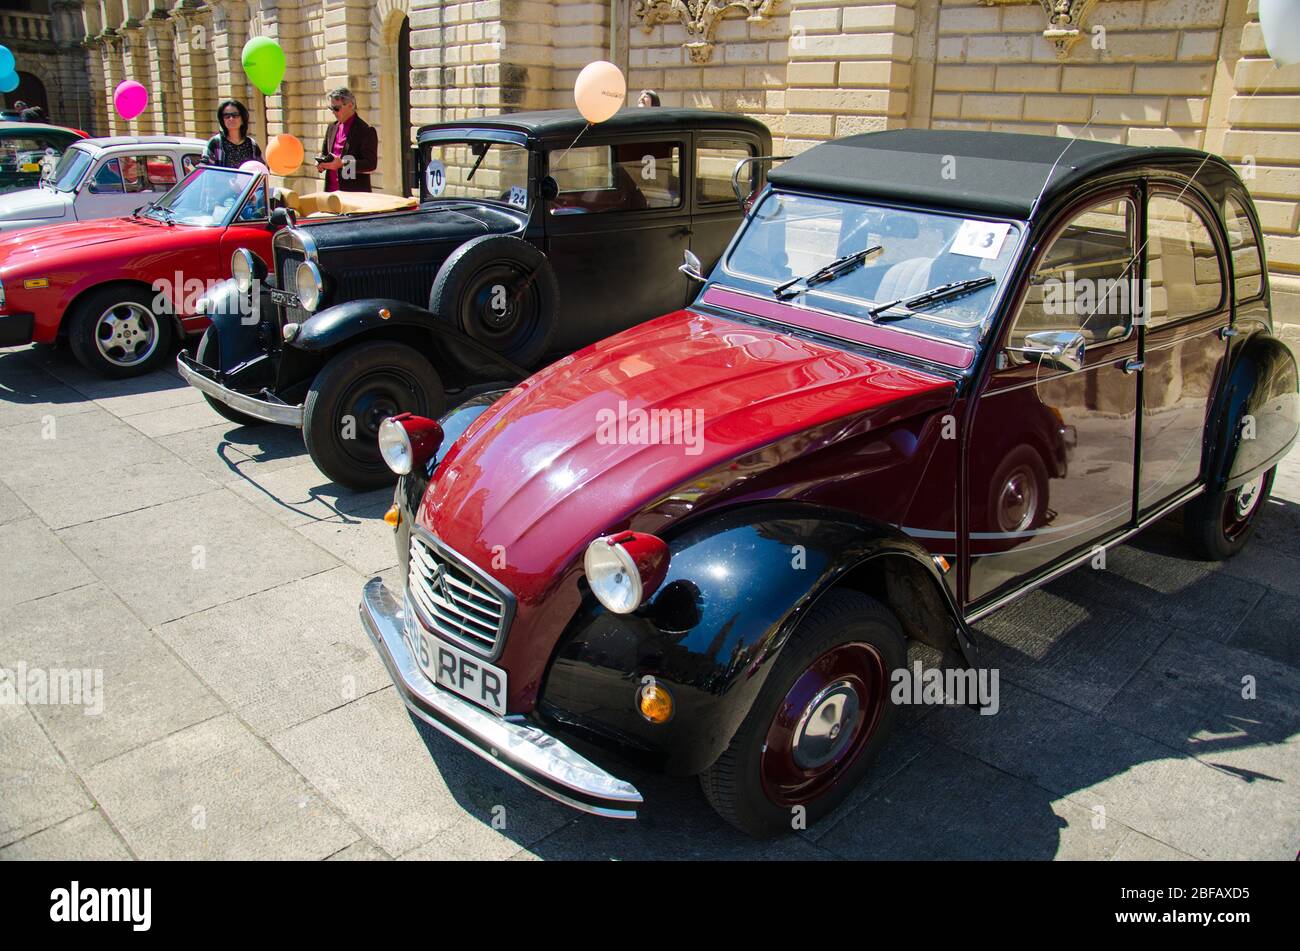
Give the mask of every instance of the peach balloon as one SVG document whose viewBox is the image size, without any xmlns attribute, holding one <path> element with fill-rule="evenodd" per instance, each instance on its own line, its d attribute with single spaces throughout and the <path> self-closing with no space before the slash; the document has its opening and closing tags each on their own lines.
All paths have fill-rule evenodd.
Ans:
<svg viewBox="0 0 1300 951">
<path fill-rule="evenodd" d="M 619 67 L 607 61 L 594 61 L 582 69 L 575 83 L 574 98 L 578 109 L 585 119 L 593 124 L 603 122 L 615 114 L 624 103 L 627 89 L 625 77 Z"/>
<path fill-rule="evenodd" d="M 265 151 L 266 164 L 273 173 L 283 176 L 290 175 L 298 170 L 304 159 L 304 147 L 299 139 L 289 134 L 281 134 L 272 138 Z"/>
</svg>

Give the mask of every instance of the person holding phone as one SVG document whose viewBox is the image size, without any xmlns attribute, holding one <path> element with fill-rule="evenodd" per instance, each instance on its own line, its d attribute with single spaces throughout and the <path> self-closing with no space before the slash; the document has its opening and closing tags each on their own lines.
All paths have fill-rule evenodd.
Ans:
<svg viewBox="0 0 1300 951">
<path fill-rule="evenodd" d="M 325 174 L 325 191 L 371 192 L 370 175 L 377 169 L 377 132 L 356 113 L 355 97 L 347 87 L 340 87 L 328 93 L 329 107 L 335 118 L 328 127 L 320 153 L 316 158 L 317 170 Z"/>
</svg>

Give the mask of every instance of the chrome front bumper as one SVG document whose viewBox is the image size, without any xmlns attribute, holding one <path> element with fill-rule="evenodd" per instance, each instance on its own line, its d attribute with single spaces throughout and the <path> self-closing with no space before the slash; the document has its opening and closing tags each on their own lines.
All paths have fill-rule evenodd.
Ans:
<svg viewBox="0 0 1300 951">
<path fill-rule="evenodd" d="M 361 618 L 407 708 L 425 722 L 510 775 L 554 799 L 579 810 L 606 817 L 633 819 L 643 798 L 632 785 L 609 774 L 545 732 L 522 720 L 499 718 L 431 683 L 416 664 L 404 634 L 409 615 L 408 606 L 398 601 L 379 578 L 367 581 L 359 608 Z"/>
<path fill-rule="evenodd" d="M 304 411 L 303 405 L 292 405 L 259 399 L 239 393 L 224 386 L 210 376 L 214 371 L 196 362 L 182 351 L 177 357 L 177 369 L 183 379 L 190 385 L 198 389 L 208 396 L 227 405 L 232 409 L 262 421 L 302 428 Z"/>
</svg>

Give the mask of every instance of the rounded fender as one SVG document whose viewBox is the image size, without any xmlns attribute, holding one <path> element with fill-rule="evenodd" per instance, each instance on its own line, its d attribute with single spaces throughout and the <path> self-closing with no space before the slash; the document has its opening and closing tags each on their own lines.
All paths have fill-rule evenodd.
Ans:
<svg viewBox="0 0 1300 951">
<path fill-rule="evenodd" d="M 263 319 L 275 312 L 268 292 L 264 290 L 260 294 L 259 309 L 253 310 L 247 297 L 232 278 L 217 284 L 204 294 L 200 312 L 210 320 L 216 332 L 221 368 L 234 367 L 263 353 L 265 348 L 260 328 Z"/>
<path fill-rule="evenodd" d="M 453 361 L 462 371 L 472 372 L 486 363 L 518 380 L 525 379 L 529 372 L 439 318 L 428 310 L 408 302 L 392 299 L 366 299 L 345 302 L 319 311 L 304 322 L 290 346 L 306 352 L 322 354 L 332 351 L 355 339 L 378 333 L 389 333 L 394 328 L 403 328 L 427 335 L 431 346 L 436 346 L 438 353 Z"/>
<path fill-rule="evenodd" d="M 558 644 L 540 694 L 539 715 L 554 725 L 645 760 L 645 765 L 679 775 L 699 774 L 722 753 L 753 704 L 777 656 L 819 595 L 882 557 L 909 561 L 909 575 L 928 574 L 950 618 L 940 620 L 950 644 L 954 638 L 969 662 L 974 663 L 974 642 L 947 594 L 930 553 L 891 526 L 866 521 L 849 513 L 798 503 L 766 503 L 730 510 L 666 538 L 672 555 L 666 578 L 646 604 L 628 616 L 606 611 L 589 592 Z M 669 689 L 676 707 L 670 721 L 655 726 L 642 718 L 636 707 L 636 691 L 650 677 Z"/>
<path fill-rule="evenodd" d="M 1232 359 L 1228 379 L 1220 392 L 1208 430 L 1211 437 L 1207 440 L 1207 489 L 1213 492 L 1236 486 L 1277 463 L 1295 441 L 1300 424 L 1300 399 L 1296 360 L 1288 347 L 1272 334 L 1262 331 L 1252 335 L 1238 345 Z"/>
</svg>

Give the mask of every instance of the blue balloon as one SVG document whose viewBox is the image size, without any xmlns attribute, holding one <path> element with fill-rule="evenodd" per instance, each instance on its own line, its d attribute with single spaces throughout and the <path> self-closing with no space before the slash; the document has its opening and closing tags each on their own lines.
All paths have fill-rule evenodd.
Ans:
<svg viewBox="0 0 1300 951">
<path fill-rule="evenodd" d="M 17 89 L 20 83 L 19 78 L 15 72 L 10 72 L 5 75 L 0 75 L 0 92 L 11 92 Z"/>
<path fill-rule="evenodd" d="M 15 59 L 12 53 L 7 47 L 0 45 L 0 77 L 15 72 Z"/>
</svg>

